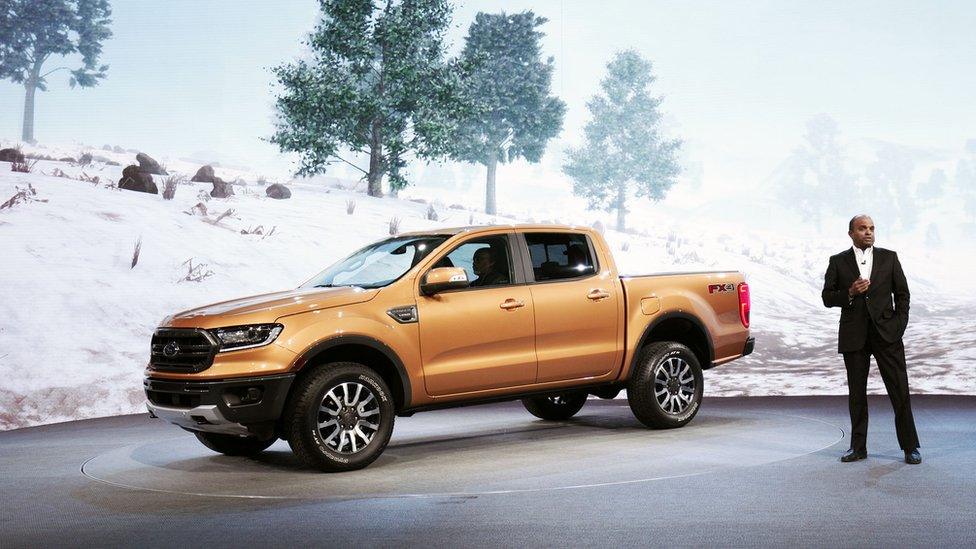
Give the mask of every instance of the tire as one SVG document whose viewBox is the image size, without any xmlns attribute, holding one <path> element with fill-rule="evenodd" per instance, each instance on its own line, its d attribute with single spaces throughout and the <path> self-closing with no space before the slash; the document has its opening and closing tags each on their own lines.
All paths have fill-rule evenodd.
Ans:
<svg viewBox="0 0 976 549">
<path fill-rule="evenodd" d="M 630 408 L 637 419 L 646 426 L 657 429 L 665 429 L 682 427 L 692 420 L 699 410 L 703 392 L 703 378 L 701 366 L 696 356 L 686 345 L 673 342 L 658 342 L 647 345 L 628 381 L 627 391 Z"/>
<path fill-rule="evenodd" d="M 580 411 L 585 404 L 588 396 L 586 392 L 566 392 L 540 397 L 522 399 L 522 404 L 532 415 L 545 420 L 567 420 Z"/>
<path fill-rule="evenodd" d="M 219 453 L 230 456 L 252 456 L 257 454 L 270 447 L 273 443 L 277 441 L 277 438 L 261 439 L 254 437 L 245 437 L 233 435 L 203 432 L 196 431 L 194 433 L 198 440 L 208 448 Z"/>
<path fill-rule="evenodd" d="M 386 447 L 393 431 L 395 412 L 390 390 L 382 378 L 374 371 L 359 363 L 337 362 L 322 365 L 298 382 L 292 393 L 283 416 L 283 430 L 294 453 L 308 466 L 328 472 L 340 472 L 364 468 L 376 460 Z"/>
</svg>

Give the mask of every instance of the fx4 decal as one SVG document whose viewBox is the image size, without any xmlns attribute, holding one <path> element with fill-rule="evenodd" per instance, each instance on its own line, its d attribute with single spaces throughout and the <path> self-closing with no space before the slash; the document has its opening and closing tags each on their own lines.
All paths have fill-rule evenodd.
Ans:
<svg viewBox="0 0 976 549">
<path fill-rule="evenodd" d="M 735 289 L 735 285 L 731 283 L 726 283 L 722 284 L 712 284 L 708 285 L 708 292 L 709 294 L 729 292 L 733 292 Z"/>
</svg>

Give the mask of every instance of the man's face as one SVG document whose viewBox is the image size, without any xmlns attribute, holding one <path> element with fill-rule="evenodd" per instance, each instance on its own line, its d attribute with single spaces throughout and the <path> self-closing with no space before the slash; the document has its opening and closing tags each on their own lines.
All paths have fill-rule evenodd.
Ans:
<svg viewBox="0 0 976 549">
<path fill-rule="evenodd" d="M 491 271 L 493 267 L 493 263 L 489 249 L 480 249 L 474 254 L 473 261 L 473 269 L 476 275 L 481 276 Z"/>
<path fill-rule="evenodd" d="M 854 222 L 854 226 L 853 230 L 849 231 L 849 235 L 855 246 L 861 249 L 865 249 L 874 245 L 874 237 L 875 227 L 873 221 L 870 217 L 865 216 L 857 218 Z"/>
</svg>

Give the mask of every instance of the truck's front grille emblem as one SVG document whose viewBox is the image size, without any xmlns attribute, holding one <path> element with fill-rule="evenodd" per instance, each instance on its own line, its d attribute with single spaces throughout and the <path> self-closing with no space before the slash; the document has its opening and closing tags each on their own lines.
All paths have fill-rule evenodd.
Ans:
<svg viewBox="0 0 976 549">
<path fill-rule="evenodd" d="M 151 347 L 150 368 L 161 371 L 195 373 L 206 369 L 210 367 L 219 348 L 219 344 L 209 333 L 201 329 L 190 329 L 160 328 L 153 334 Z"/>
<path fill-rule="evenodd" d="M 163 348 L 163 354 L 168 358 L 175 357 L 179 353 L 180 349 L 179 345 L 174 341 L 169 341 Z"/>
</svg>

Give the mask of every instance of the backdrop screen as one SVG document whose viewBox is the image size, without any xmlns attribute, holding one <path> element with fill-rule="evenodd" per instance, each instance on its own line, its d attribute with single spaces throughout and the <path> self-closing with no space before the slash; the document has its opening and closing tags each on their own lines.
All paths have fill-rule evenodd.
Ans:
<svg viewBox="0 0 976 549">
<path fill-rule="evenodd" d="M 394 234 L 456 226 L 542 222 L 594 226 L 603 232 L 623 273 L 727 269 L 743 271 L 751 287 L 753 355 L 705 372 L 706 396 L 846 394 L 846 373 L 837 346 L 838 309 L 825 309 L 820 294 L 829 257 L 850 247 L 848 219 L 869 213 L 877 226 L 877 246 L 897 250 L 911 288 L 911 320 L 904 338 L 912 392 L 976 394 L 976 297 L 970 281 L 976 255 L 976 54 L 971 34 L 976 5 L 963 2 L 937 12 L 917 1 L 845 4 L 516 1 L 429 2 L 417 18 L 399 1 L 356 24 L 338 17 L 342 1 L 95 2 L 91 13 L 72 15 L 50 3 L 14 2 L 0 21 L 0 429 L 145 410 L 142 379 L 153 331 L 168 315 L 201 305 L 297 287 L 356 250 Z M 883 393 L 880 376 L 873 372 L 868 391 Z"/>
</svg>

